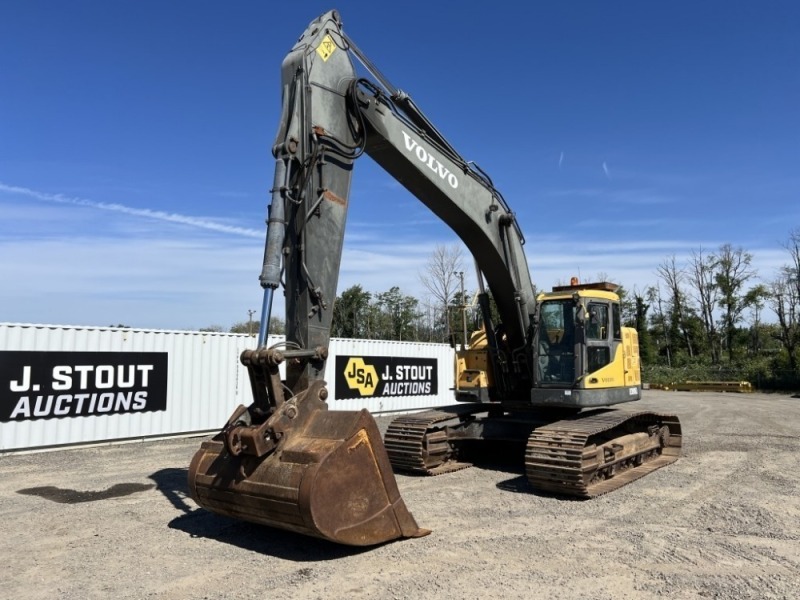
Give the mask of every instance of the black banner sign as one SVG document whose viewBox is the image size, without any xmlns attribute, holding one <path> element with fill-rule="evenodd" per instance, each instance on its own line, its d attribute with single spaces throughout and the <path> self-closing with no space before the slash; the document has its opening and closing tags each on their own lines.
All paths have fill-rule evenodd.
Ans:
<svg viewBox="0 0 800 600">
<path fill-rule="evenodd" d="M 45 419 L 161 411 L 166 409 L 168 356 L 167 352 L 59 352 L 37 351 L 0 351 L 0 422 L 23 421 Z"/>
<path fill-rule="evenodd" d="M 345 356 L 337 355 L 336 360 L 336 371 L 335 375 L 337 399 L 348 399 L 366 397 L 382 397 L 432 395 L 438 394 L 437 358 L 386 357 L 380 356 Z"/>
</svg>

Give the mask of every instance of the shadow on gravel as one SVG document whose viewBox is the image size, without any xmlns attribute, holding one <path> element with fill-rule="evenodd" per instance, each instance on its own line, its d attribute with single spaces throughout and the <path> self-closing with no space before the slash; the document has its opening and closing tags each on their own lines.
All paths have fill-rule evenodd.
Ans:
<svg viewBox="0 0 800 600">
<path fill-rule="evenodd" d="M 522 475 L 497 483 L 496 487 L 503 491 L 525 494 L 545 498 L 553 498 L 562 501 L 571 501 L 582 502 L 582 499 L 566 495 L 558 495 L 537 490 L 530 483 L 525 475 Z"/>
<path fill-rule="evenodd" d="M 531 486 L 527 479 L 524 475 L 520 475 L 520 476 L 497 483 L 496 486 L 499 490 L 511 492 L 529 494 L 535 493 L 534 489 Z"/>
<path fill-rule="evenodd" d="M 181 531 L 195 538 L 204 538 L 211 539 L 251 551 L 299 562 L 332 560 L 360 554 L 378 547 L 355 547 L 339 545 L 328 541 L 252 523 L 231 519 L 197 507 L 190 499 L 187 480 L 188 468 L 169 468 L 157 471 L 150 476 L 157 488 L 175 508 L 184 513 L 170 521 L 167 525 L 172 529 Z M 298 573 L 302 576 L 305 569 L 301 569 Z"/>
<path fill-rule="evenodd" d="M 196 507 L 194 503 L 190 504 L 186 501 L 189 497 L 188 482 L 188 468 L 168 468 L 157 471 L 149 476 L 156 484 L 156 489 L 162 493 L 170 502 L 175 508 L 185 513 L 191 513 Z"/>
<path fill-rule="evenodd" d="M 105 490 L 95 491 L 84 491 L 69 489 L 64 489 L 53 486 L 46 486 L 22 489 L 17 491 L 18 494 L 36 496 L 59 503 L 72 504 L 97 501 L 121 497 L 148 490 L 153 488 L 153 484 L 121 483 L 112 486 Z"/>
<path fill-rule="evenodd" d="M 466 444 L 462 445 L 460 458 L 468 462 L 472 462 L 474 468 L 508 474 L 514 476 L 496 484 L 497 488 L 504 491 L 550 498 L 559 496 L 536 490 L 527 479 L 525 472 L 524 458 L 525 446 L 517 442 L 509 442 L 493 441 L 474 445 Z M 574 499 L 567 496 L 564 499 Z"/>
</svg>

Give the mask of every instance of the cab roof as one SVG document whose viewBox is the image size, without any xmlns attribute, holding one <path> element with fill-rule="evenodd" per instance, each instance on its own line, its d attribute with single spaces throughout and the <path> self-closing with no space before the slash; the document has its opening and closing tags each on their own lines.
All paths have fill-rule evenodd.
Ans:
<svg viewBox="0 0 800 600">
<path fill-rule="evenodd" d="M 599 282 L 558 286 L 554 286 L 552 289 L 553 292 L 565 292 L 585 290 L 596 290 L 616 293 L 621 286 L 614 283 L 603 281 L 604 282 Z"/>
</svg>

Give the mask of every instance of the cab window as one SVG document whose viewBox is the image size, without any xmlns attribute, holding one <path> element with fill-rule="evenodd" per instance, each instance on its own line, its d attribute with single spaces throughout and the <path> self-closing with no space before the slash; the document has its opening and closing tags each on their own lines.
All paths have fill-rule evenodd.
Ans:
<svg viewBox="0 0 800 600">
<path fill-rule="evenodd" d="M 589 303 L 588 309 L 589 317 L 587 325 L 586 334 L 588 340 L 604 340 L 608 334 L 608 328 L 609 314 L 607 305 L 598 303 Z"/>
</svg>

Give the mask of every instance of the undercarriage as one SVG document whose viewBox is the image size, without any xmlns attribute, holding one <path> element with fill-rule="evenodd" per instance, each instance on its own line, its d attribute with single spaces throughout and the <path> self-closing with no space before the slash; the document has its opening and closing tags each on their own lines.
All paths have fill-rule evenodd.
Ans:
<svg viewBox="0 0 800 600">
<path fill-rule="evenodd" d="M 677 416 L 643 411 L 599 409 L 566 416 L 562 413 L 510 413 L 494 408 L 487 411 L 486 405 L 456 405 L 399 417 L 391 422 L 383 439 L 394 471 L 428 475 L 436 475 L 470 467 L 475 443 L 497 441 L 524 444 L 524 465 L 526 478 L 535 491 L 560 496 L 590 498 L 612 491 L 678 459 L 682 442 L 680 422 Z"/>
</svg>

